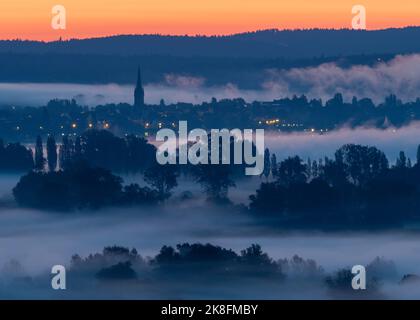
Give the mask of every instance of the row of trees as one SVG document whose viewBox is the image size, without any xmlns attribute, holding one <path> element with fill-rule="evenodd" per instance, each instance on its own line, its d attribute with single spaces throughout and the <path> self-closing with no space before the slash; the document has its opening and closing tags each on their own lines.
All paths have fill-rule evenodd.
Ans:
<svg viewBox="0 0 420 320">
<path fill-rule="evenodd" d="M 182 243 L 175 247 L 163 246 L 158 254 L 148 260 L 141 257 L 135 249 L 130 250 L 127 248 L 114 246 L 104 248 L 103 252 L 83 258 L 78 255 L 72 256 L 70 274 L 90 273 L 101 279 L 133 279 L 139 270 L 142 274 L 147 272 L 156 276 L 180 275 L 191 276 L 204 274 L 222 277 L 241 277 L 245 276 L 260 277 L 276 277 L 281 280 L 285 277 L 282 268 L 287 269 L 295 266 L 286 259 L 276 262 L 265 253 L 259 245 L 255 244 L 243 250 L 239 254 L 231 250 L 209 244 L 196 244 Z M 314 271 L 323 272 L 312 260 L 306 260 L 296 257 L 293 261 L 298 262 L 302 273 Z"/>
<path fill-rule="evenodd" d="M 73 139 L 66 135 L 62 137 L 62 142 L 59 146 L 52 134 L 47 137 L 45 149 L 42 136 L 37 136 L 33 152 L 31 148 L 26 147 L 19 143 L 13 143 L 5 144 L 0 138 L 0 171 L 5 172 L 24 172 L 34 169 L 38 171 L 53 171 L 71 166 L 73 162 L 85 161 L 89 163 L 93 166 L 104 168 L 116 172 L 141 172 L 155 163 L 155 155 L 156 149 L 143 138 L 132 135 L 120 138 L 107 131 L 89 130 L 82 135 L 78 136 Z"/>
<path fill-rule="evenodd" d="M 75 162 L 64 170 L 47 172 L 41 171 L 33 171 L 23 176 L 13 190 L 13 194 L 18 204 L 22 206 L 47 210 L 68 211 L 86 209 L 97 209 L 110 206 L 141 205 L 151 205 L 163 200 L 162 195 L 158 190 L 133 184 L 123 186 L 123 180 L 106 169 L 90 167 L 86 162 Z"/>
<path fill-rule="evenodd" d="M 35 147 L 34 169 L 38 170 L 45 170 L 45 164 L 47 163 L 49 171 L 54 171 L 57 169 L 58 159 L 57 150 L 57 146 L 54 136 L 49 135 L 47 139 L 46 152 L 47 150 L 47 158 L 44 157 L 44 153 L 43 142 L 41 136 L 37 136 Z"/>
<path fill-rule="evenodd" d="M 62 196 L 52 197 L 50 193 L 60 189 L 54 188 L 54 184 L 66 186 L 70 186 L 71 175 L 76 174 L 79 169 L 87 171 L 86 167 L 101 168 L 115 172 L 142 172 L 144 180 L 153 189 L 160 201 L 169 198 L 173 189 L 178 185 L 177 179 L 181 173 L 192 176 L 197 183 L 201 185 L 211 201 L 227 202 L 228 189 L 234 185 L 234 176 L 238 174 L 240 168 L 230 165 L 203 165 L 195 166 L 189 165 L 184 168 L 173 165 L 160 166 L 155 160 L 156 148 L 144 139 L 134 136 L 128 136 L 120 138 L 107 131 L 90 130 L 81 136 L 74 139 L 64 135 L 62 145 L 58 146 L 53 136 L 48 136 L 46 146 L 46 158 L 44 145 L 41 136 L 37 137 L 35 145 L 35 154 L 33 160 L 31 150 L 21 146 L 21 149 L 26 151 L 30 160 L 26 170 L 36 169 L 22 178 L 20 183 L 15 189 L 16 198 L 20 204 L 31 206 L 59 209 L 58 200 Z M 125 186 L 124 192 L 126 196 L 132 195 L 134 198 L 143 189 L 135 185 Z M 68 208 L 86 207 L 77 200 L 75 206 L 71 205 L 67 200 L 73 198 L 69 196 L 62 203 L 63 209 Z M 109 202 L 115 204 L 120 202 L 119 187 L 113 189 L 117 197 L 108 197 Z M 55 183 L 51 186 L 45 186 L 32 194 L 30 190 L 39 187 L 39 184 L 50 184 L 51 180 Z M 95 184 L 95 179 L 85 184 L 91 187 Z M 39 194 L 35 197 L 36 192 L 42 192 L 44 196 Z M 106 205 L 98 202 L 97 207 Z M 77 183 L 72 187 L 77 188 Z M 125 201 L 129 203 L 133 201 Z"/>
<path fill-rule="evenodd" d="M 104 168 L 118 173 L 135 172 L 142 172 L 145 181 L 157 190 L 162 199 L 168 198 L 171 194 L 171 190 L 177 186 L 177 179 L 181 173 L 192 176 L 195 181 L 202 186 L 209 199 L 220 202 L 226 202 L 229 188 L 235 186 L 234 178 L 245 172 L 243 166 L 225 165 L 200 165 L 196 166 L 188 165 L 182 168 L 174 165 L 162 166 L 155 161 L 156 148 L 144 139 L 130 135 L 123 138 L 116 137 L 108 131 L 89 130 L 81 136 L 74 139 L 64 135 L 62 143 L 58 148 L 53 136 L 49 136 L 47 140 L 47 155 L 45 159 L 42 137 L 37 137 L 35 149 L 35 169 L 40 172 L 46 169 L 46 162 L 49 172 L 54 171 L 58 168 L 65 170 L 72 167 L 74 163 L 83 161 L 94 167 Z"/>
<path fill-rule="evenodd" d="M 57 167 L 64 169 L 74 163 L 82 160 L 88 162 L 93 166 L 104 168 L 116 172 L 141 172 L 155 163 L 155 155 L 156 149 L 143 138 L 138 137 L 134 135 L 128 135 L 123 138 L 119 138 L 108 131 L 102 130 L 89 130 L 73 139 L 69 136 L 65 135 L 59 148 L 53 136 L 48 136 L 46 146 L 47 155 L 45 158 L 42 138 L 39 135 L 36 140 L 34 166 L 36 170 L 44 170 L 46 162 L 50 171 L 55 171 Z"/>
<path fill-rule="evenodd" d="M 31 170 L 34 166 L 33 154 L 31 150 L 18 143 L 13 143 L 5 144 L 1 138 L 0 141 L 0 172 L 23 172 Z"/>
<path fill-rule="evenodd" d="M 364 184 L 363 178 L 369 180 L 372 176 L 382 171 L 390 166 L 389 162 L 384 153 L 374 147 L 356 145 L 348 144 L 336 151 L 335 158 L 345 172 L 346 177 L 356 184 Z M 287 184 L 289 180 L 301 182 L 321 177 L 329 170 L 332 163 L 328 156 L 323 159 L 315 160 L 307 159 L 306 163 L 299 157 L 290 157 L 278 164 L 275 153 L 271 154 L 267 147 L 264 154 L 264 172 L 260 175 L 268 181 L 270 178 L 282 180 Z M 399 155 L 395 162 L 394 168 L 400 169 L 413 167 L 412 160 L 406 156 L 405 151 L 400 151 Z M 420 164 L 420 144 L 417 149 L 416 161 L 415 165 Z"/>
<path fill-rule="evenodd" d="M 333 159 L 326 158 L 321 161 L 304 163 L 299 157 L 289 157 L 275 166 L 276 170 L 271 172 L 273 178 L 271 182 L 262 183 L 256 194 L 250 196 L 250 209 L 258 215 L 277 219 L 286 226 L 322 226 L 328 228 L 357 226 L 371 228 L 391 225 L 395 226 L 416 221 L 420 218 L 418 213 L 420 209 L 420 161 L 413 166 L 402 151 L 395 165 L 391 167 L 383 152 L 374 147 L 349 144 L 343 146 L 337 150 Z"/>
<path fill-rule="evenodd" d="M 378 226 L 382 223 L 392 225 L 410 222 L 418 218 L 420 184 L 420 147 L 418 151 L 418 159 L 414 166 L 402 151 L 395 164 L 391 167 L 384 153 L 374 147 L 349 144 L 338 149 L 333 158 L 305 162 L 297 156 L 278 162 L 275 155 L 271 155 L 269 149 L 265 151 L 265 169 L 263 173 L 265 181 L 250 199 L 249 209 L 261 216 L 279 219 L 286 224 L 335 226 L 354 225 Z M 191 176 L 203 188 L 209 200 L 222 204 L 229 204 L 228 194 L 229 188 L 234 187 L 237 171 L 234 165 L 189 165 L 180 167 L 173 165 L 160 166 L 155 161 L 155 147 L 147 143 L 144 139 L 133 136 L 119 138 L 106 131 L 90 130 L 73 141 L 65 136 L 57 154 L 57 147 L 53 137 L 47 139 L 47 151 L 49 172 L 44 172 L 45 162 L 41 137 L 36 140 L 34 168 L 38 169 L 22 178 L 14 190 L 16 200 L 23 205 L 39 208 L 61 209 L 96 208 L 110 205 L 129 204 L 147 204 L 160 202 L 170 197 L 173 190 L 178 184 L 178 178 L 181 173 Z M 123 169 L 129 163 L 128 168 L 133 171 L 142 171 L 144 180 L 150 187 L 142 188 L 137 185 L 122 186 L 122 181 L 109 184 L 111 190 L 103 189 L 101 183 L 105 181 L 115 181 L 116 177 L 105 169 L 106 173 L 98 171 L 90 176 L 97 168 L 102 167 L 112 170 Z M 20 145 L 21 153 L 30 158 L 32 153 Z M 85 181 L 79 172 L 84 172 L 91 180 Z M 56 163 L 61 163 L 62 170 L 55 172 Z M 1 149 L 13 149 L 13 144 Z M 396 216 L 397 211 L 403 212 Z M 99 186 L 103 192 L 98 191 Z"/>
<path fill-rule="evenodd" d="M 64 169 L 73 163 L 83 160 L 88 162 L 93 166 L 101 167 L 116 172 L 140 172 L 149 167 L 155 162 L 155 147 L 142 138 L 133 135 L 129 135 L 124 138 L 120 138 L 107 131 L 90 130 L 72 140 L 70 136 L 63 136 L 61 145 L 57 144 L 55 139 L 51 134 L 47 138 L 45 149 L 42 136 L 37 136 L 33 153 L 31 149 L 17 143 L 4 144 L 3 140 L 0 139 L 0 171 L 7 172 L 22 172 L 34 169 L 38 171 Z"/>
<path fill-rule="evenodd" d="M 127 281 L 147 278 L 156 286 L 160 281 L 164 281 L 165 285 L 174 281 L 182 281 L 196 288 L 198 284 L 221 283 L 243 283 L 244 279 L 252 279 L 254 285 L 258 285 L 262 281 L 263 287 L 267 289 L 267 280 L 279 285 L 278 290 L 290 279 L 294 281 L 304 280 L 307 289 L 310 285 L 328 289 L 329 293 L 342 298 L 375 296 L 380 294 L 381 284 L 385 282 L 397 283 L 401 278 L 393 261 L 378 257 L 366 265 L 367 277 L 367 290 L 355 291 L 352 287 L 352 280 L 354 276 L 348 268 L 340 269 L 330 273 L 325 271 L 315 260 L 303 258 L 295 254 L 292 258 L 275 260 L 262 250 L 260 245 L 254 244 L 238 253 L 233 250 L 210 244 L 192 243 L 183 243 L 175 246 L 163 246 L 158 254 L 146 259 L 141 256 L 135 248 L 131 249 L 119 246 L 105 247 L 102 252 L 91 254 L 84 258 L 76 254 L 72 257 L 69 272 L 69 277 L 87 277 L 91 279 L 95 277 L 102 282 L 107 281 L 123 280 Z"/>
</svg>

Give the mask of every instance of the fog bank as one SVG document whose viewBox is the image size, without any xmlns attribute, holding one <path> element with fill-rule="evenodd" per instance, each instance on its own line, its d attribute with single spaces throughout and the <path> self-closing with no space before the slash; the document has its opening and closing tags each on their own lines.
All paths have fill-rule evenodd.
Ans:
<svg viewBox="0 0 420 320">
<path fill-rule="evenodd" d="M 329 63 L 307 68 L 294 68 L 287 70 L 270 69 L 265 71 L 264 80 L 260 85 L 252 90 L 245 90 L 240 88 L 234 83 L 228 83 L 218 86 L 207 86 L 205 77 L 174 74 L 166 74 L 159 83 L 148 83 L 145 87 L 145 98 L 147 104 L 158 104 L 162 98 L 168 103 L 184 102 L 195 103 L 210 101 L 213 96 L 218 99 L 231 98 L 242 98 L 249 102 L 256 101 L 265 101 L 304 94 L 310 98 L 330 99 L 336 92 L 341 92 L 348 102 L 354 96 L 361 98 L 367 97 L 373 99 L 375 103 L 381 103 L 390 93 L 395 94 L 404 101 L 413 101 L 420 97 L 420 54 L 398 56 L 388 62 L 379 61 L 375 66 L 356 65 L 349 68 L 344 68 L 335 63 Z M 124 102 L 133 103 L 134 86 L 113 84 L 98 85 L 92 84 L 38 83 L 0 83 L 0 105 L 10 104 L 20 106 L 36 106 L 45 105 L 49 100 L 57 98 L 64 99 L 75 99 L 80 104 L 94 106 L 99 104 Z"/>
</svg>

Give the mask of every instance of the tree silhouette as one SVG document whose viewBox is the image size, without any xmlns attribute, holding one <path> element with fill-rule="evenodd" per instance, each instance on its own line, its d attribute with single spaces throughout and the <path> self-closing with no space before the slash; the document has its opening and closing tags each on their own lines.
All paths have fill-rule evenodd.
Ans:
<svg viewBox="0 0 420 320">
<path fill-rule="evenodd" d="M 0 138 L 0 172 L 23 172 L 31 170 L 34 168 L 34 159 L 33 155 L 32 150 L 25 147 L 18 143 L 14 143 L 5 145 L 3 141 Z"/>
<path fill-rule="evenodd" d="M 164 165 L 160 165 L 156 163 L 156 164 L 151 167 L 145 171 L 144 176 L 144 180 L 157 190 L 161 199 L 164 200 L 171 196 L 171 190 L 177 186 L 177 178 L 179 174 L 177 166 L 168 164 Z"/>
<path fill-rule="evenodd" d="M 271 156 L 271 173 L 273 178 L 277 176 L 278 172 L 278 167 L 276 155 L 273 153 Z"/>
<path fill-rule="evenodd" d="M 376 148 L 372 147 L 350 144 L 346 144 L 336 151 L 335 156 L 337 165 L 342 169 L 349 181 L 357 185 L 362 185 L 371 179 L 378 176 L 388 169 L 389 165 L 388 161 L 384 153 Z"/>
<path fill-rule="evenodd" d="M 74 147 L 71 139 L 66 135 L 62 137 L 62 144 L 59 149 L 59 165 L 61 169 L 65 169 L 69 166 L 71 165 L 72 160 L 74 152 Z"/>
<path fill-rule="evenodd" d="M 101 269 L 96 275 L 97 278 L 104 280 L 129 280 L 136 279 L 137 275 L 135 271 L 133 270 L 132 265 L 130 261 L 125 261 L 127 262 L 123 262 L 117 263 L 117 264 L 110 267 Z"/>
<path fill-rule="evenodd" d="M 47 139 L 47 155 L 48 165 L 49 171 L 55 171 L 57 166 L 57 160 L 58 156 L 57 155 L 57 146 L 54 137 L 51 135 L 49 135 Z"/>
<path fill-rule="evenodd" d="M 277 180 L 280 184 L 287 185 L 304 182 L 307 180 L 306 171 L 306 166 L 303 164 L 301 159 L 297 156 L 293 157 L 290 157 L 282 161 L 279 165 L 277 172 L 277 176 L 278 180 Z"/>
<path fill-rule="evenodd" d="M 399 156 L 397 159 L 396 163 L 396 167 L 400 169 L 403 169 L 407 167 L 407 159 L 405 153 L 402 151 L 400 151 Z"/>
<path fill-rule="evenodd" d="M 44 169 L 45 161 L 43 148 L 43 144 L 42 139 L 40 135 L 38 135 L 36 140 L 35 153 L 35 169 L 40 171 Z"/>
<path fill-rule="evenodd" d="M 256 244 L 252 244 L 251 247 L 241 251 L 240 260 L 242 264 L 246 267 L 247 271 L 254 274 L 256 273 L 261 276 L 262 275 L 273 274 L 271 273 L 281 272 L 281 270 L 277 264 L 268 256 L 268 254 L 263 252 L 260 245 Z M 242 269 L 242 274 L 244 271 Z"/>
<path fill-rule="evenodd" d="M 234 182 L 231 178 L 232 171 L 230 166 L 221 164 L 217 165 L 210 165 L 200 164 L 193 167 L 192 169 L 195 180 L 197 182 L 203 187 L 207 195 L 207 199 L 214 202 L 226 202 L 227 200 L 228 188 L 236 186 Z"/>
<path fill-rule="evenodd" d="M 82 159 L 82 152 L 81 139 L 80 137 L 76 137 L 74 147 L 74 151 L 73 160 L 77 161 Z"/>
<path fill-rule="evenodd" d="M 270 152 L 268 148 L 266 148 L 264 152 L 264 169 L 261 175 L 262 176 L 264 176 L 266 180 L 267 181 L 271 171 L 271 165 Z"/>
<path fill-rule="evenodd" d="M 63 137 L 63 143 L 60 149 L 60 167 L 64 168 L 72 162 L 83 160 L 93 165 L 117 172 L 125 173 L 130 172 L 134 173 L 142 171 L 156 163 L 155 156 L 156 148 L 145 139 L 134 135 L 129 135 L 123 138 L 118 137 L 106 130 L 89 130 L 80 136 L 76 137 L 74 143 L 66 136 Z"/>
<path fill-rule="evenodd" d="M 416 163 L 419 167 L 420 165 L 420 144 L 417 149 L 416 158 Z"/>
<path fill-rule="evenodd" d="M 120 204 L 122 196 L 122 179 L 103 169 L 90 167 L 84 163 L 73 163 L 69 168 L 63 171 L 51 172 L 46 173 L 42 172 L 31 172 L 21 178 L 17 185 L 13 190 L 13 194 L 18 204 L 25 206 L 34 208 L 51 210 L 68 211 L 76 209 L 98 209 L 102 207 Z"/>
<path fill-rule="evenodd" d="M 312 178 L 316 178 L 319 177 L 319 173 L 317 160 L 316 162 L 315 160 L 312 162 L 311 169 Z"/>
</svg>

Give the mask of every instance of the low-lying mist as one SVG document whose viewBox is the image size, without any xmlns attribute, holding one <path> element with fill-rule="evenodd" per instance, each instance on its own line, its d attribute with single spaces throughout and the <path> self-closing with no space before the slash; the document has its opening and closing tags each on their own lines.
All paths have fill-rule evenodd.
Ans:
<svg viewBox="0 0 420 320">
<path fill-rule="evenodd" d="M 395 261 L 399 278 L 406 274 L 420 274 L 420 234 L 403 230 L 382 232 L 287 232 L 256 224 L 252 217 L 207 204 L 199 186 L 191 181 L 180 181 L 174 197 L 162 208 L 114 208 L 93 212 L 87 211 L 67 214 L 51 212 L 45 212 L 15 207 L 11 191 L 19 179 L 18 175 L 0 175 L 0 285 L 10 278 L 10 261 L 17 260 L 22 267 L 20 274 L 43 278 L 53 265 L 60 264 L 68 266 L 73 253 L 85 256 L 101 251 L 104 246 L 118 245 L 137 249 L 143 257 L 156 255 L 162 246 L 188 242 L 193 243 L 210 243 L 238 251 L 257 243 L 274 259 L 289 258 L 296 254 L 306 259 L 313 259 L 328 272 L 358 264 L 365 265 L 378 256 Z M 414 163 L 420 139 L 420 122 L 402 128 L 382 130 L 366 127 L 354 129 L 344 128 L 323 134 L 266 132 L 266 145 L 279 161 L 289 156 L 298 155 L 305 160 L 309 157 L 313 160 L 327 156 L 333 157 L 335 150 L 347 142 L 375 146 L 384 151 L 392 164 L 402 150 Z M 41 105 L 54 98 L 76 98 L 79 103 L 93 106 L 100 103 L 132 102 L 133 87 L 113 85 L 31 84 L 0 84 L 0 104 L 11 103 L 18 105 Z M 242 90 L 230 84 L 223 87 L 206 87 L 205 80 L 185 77 L 170 76 L 161 84 L 151 84 L 145 87 L 147 103 L 158 103 L 162 97 L 168 103 L 182 101 L 197 103 L 210 100 L 213 96 L 219 99 L 241 97 L 247 100 L 270 100 L 291 93 L 290 88 L 283 89 L 272 82 L 259 90 Z M 301 287 L 285 286 L 280 290 L 266 287 L 248 286 L 228 289 L 196 287 L 182 296 L 183 288 L 181 284 L 174 284 L 170 287 L 153 288 L 153 295 L 119 289 L 119 297 L 203 298 L 207 297 L 220 298 L 328 298 L 324 288 L 311 286 L 302 281 Z M 368 81 L 374 88 L 373 93 L 378 96 L 392 92 L 414 100 L 419 93 L 410 86 L 404 89 L 402 83 L 411 79 L 415 85 L 420 72 L 410 70 L 410 65 L 419 61 L 419 56 L 397 58 L 388 64 L 373 67 L 366 73 L 369 79 L 362 79 L 361 83 Z M 325 79 L 334 72 L 340 73 L 341 85 L 334 89 L 345 88 L 345 96 L 364 94 L 358 86 L 350 87 L 346 85 L 356 81 L 367 70 L 354 68 L 342 71 L 331 65 L 322 67 L 321 74 L 308 92 L 321 97 L 333 92 Z M 255 177 L 238 182 L 236 188 L 229 190 L 229 198 L 236 204 L 247 204 L 249 195 L 254 193 L 263 179 Z M 388 298 L 419 298 L 420 294 L 418 287 L 402 287 L 396 282 L 386 284 L 381 291 Z M 290 70 L 286 75 L 276 74 L 275 80 L 282 85 L 282 76 L 303 79 L 317 70 Z M 4 289 L 0 286 L 0 297 L 20 297 L 28 287 Z M 390 82 L 381 83 L 380 78 L 389 76 L 390 72 L 400 73 L 395 86 Z M 183 191 L 189 191 L 193 194 L 190 200 L 179 201 Z M 139 176 L 124 176 L 125 183 L 139 182 Z M 75 297 L 83 297 L 82 292 L 75 292 Z M 355 77 L 347 77 L 352 71 Z M 405 66 L 400 72 L 398 66 Z"/>
<path fill-rule="evenodd" d="M 407 156 L 415 163 L 418 145 L 420 144 L 420 123 L 416 122 L 401 128 L 389 128 L 384 130 L 369 127 L 347 128 L 343 128 L 325 133 L 324 134 L 303 132 L 289 133 L 265 132 L 265 143 L 271 152 L 275 153 L 279 160 L 283 159 L 289 156 L 298 155 L 305 160 L 309 157 L 313 160 L 317 160 L 326 156 L 333 157 L 335 151 L 343 145 L 352 143 L 355 144 L 374 146 L 383 151 L 388 158 L 390 163 L 394 163 L 400 151 L 404 151 Z"/>
<path fill-rule="evenodd" d="M 87 254 L 107 245 L 117 244 L 138 248 L 145 255 L 156 253 L 162 245 L 189 241 L 194 242 L 210 242 L 236 249 L 245 247 L 253 243 L 258 243 L 273 256 L 278 258 L 295 254 L 315 259 L 325 267 L 332 268 L 347 264 L 357 263 L 353 260 L 365 260 L 382 255 L 402 263 L 403 268 L 408 271 L 408 266 L 414 264 L 420 251 L 417 235 L 391 234 L 343 234 L 329 235 L 277 234 L 273 230 L 269 232 L 253 225 L 252 219 L 208 205 L 199 186 L 191 180 L 180 179 L 174 198 L 168 205 L 161 209 L 134 208 L 130 209 L 115 208 L 94 212 L 86 212 L 67 215 L 41 212 L 14 207 L 11 191 L 19 179 L 19 175 L 0 175 L 0 201 L 7 204 L 0 212 L 0 242 L 3 249 L 0 258 L 0 264 L 12 258 L 18 258 L 29 270 L 40 271 L 46 264 L 65 263 L 73 253 Z M 410 126 L 397 129 L 381 130 L 369 128 L 349 129 L 345 128 L 322 135 L 305 133 L 266 133 L 266 145 L 273 152 L 277 154 L 278 160 L 297 154 L 304 159 L 310 156 L 313 160 L 327 156 L 333 157 L 335 150 L 345 143 L 358 143 L 376 146 L 385 152 L 392 163 L 401 149 L 415 161 L 417 147 L 420 142 L 420 124 L 416 123 Z M 248 204 L 248 196 L 254 193 L 263 179 L 255 177 L 237 182 L 237 186 L 229 191 L 229 197 L 236 204 Z M 143 183 L 139 176 L 123 176 L 125 183 Z M 184 191 L 191 191 L 193 195 L 192 199 L 185 201 L 177 201 Z M 48 242 L 48 251 L 42 246 Z"/>
<path fill-rule="evenodd" d="M 69 215 L 39 212 L 22 209 L 9 209 L 0 215 L 0 243 L 1 247 L 0 266 L 5 266 L 0 271 L 0 279 L 8 280 L 10 276 L 10 261 L 17 260 L 21 266 L 20 275 L 40 277 L 48 273 L 52 266 L 58 264 L 69 266 L 71 256 L 76 253 L 84 257 L 96 252 L 100 252 L 103 247 L 116 244 L 130 248 L 136 248 L 143 257 L 156 255 L 163 245 L 175 245 L 179 243 L 210 243 L 234 250 L 238 252 L 254 243 L 260 244 L 265 252 L 275 259 L 290 258 L 297 253 L 301 257 L 313 259 L 328 272 L 358 264 L 366 265 L 378 256 L 393 260 L 396 264 L 399 277 L 408 274 L 420 274 L 420 235 L 399 233 L 336 233 L 332 234 L 316 233 L 282 233 L 253 226 L 251 220 L 233 215 L 222 210 L 192 206 L 188 208 L 185 204 L 181 207 L 173 205 L 157 210 L 136 208 L 126 209 L 116 208 L 93 213 L 87 212 Z M 272 297 L 284 298 L 299 297 L 326 298 L 322 293 L 322 288 L 312 288 L 312 293 L 307 293 L 307 283 L 302 282 L 300 294 L 298 288 L 291 296 L 289 291 L 271 292 Z M 232 288 L 223 293 L 209 292 L 196 283 L 196 298 L 212 296 L 217 297 L 231 297 L 238 293 Z M 254 298 L 267 297 L 268 292 L 264 292 L 263 288 L 257 289 L 242 288 L 242 297 Z M 166 288 L 164 285 L 160 290 L 173 288 L 160 297 L 168 298 L 182 297 L 182 287 L 178 293 L 173 287 Z M 140 291 L 135 293 L 131 292 L 132 297 L 152 297 Z M 120 296 L 130 296 L 119 288 Z M 83 297 L 83 292 L 78 292 L 78 297 Z"/>
<path fill-rule="evenodd" d="M 237 285 L 227 288 L 222 283 L 214 283 L 214 288 L 195 283 L 159 283 L 144 291 L 145 283 L 137 289 L 132 284 L 118 283 L 116 291 L 104 291 L 93 285 L 87 285 L 88 291 L 75 288 L 66 293 L 55 293 L 49 289 L 49 271 L 52 266 L 58 264 L 69 266 L 71 256 L 76 253 L 83 257 L 101 251 L 105 246 L 116 245 L 137 249 L 143 257 L 154 257 L 164 245 L 174 246 L 179 243 L 208 243 L 231 249 L 237 252 L 257 242 L 274 259 L 290 258 L 296 254 L 306 259 L 314 259 L 327 273 L 358 264 L 366 265 L 378 256 L 395 261 L 399 278 L 406 274 L 420 274 L 420 234 L 401 231 L 373 233 L 361 232 L 339 232 L 333 233 L 311 232 L 286 232 L 256 224 L 252 217 L 206 203 L 201 190 L 191 181 L 181 181 L 173 198 L 162 208 L 112 208 L 93 212 L 89 211 L 70 213 L 43 212 L 11 206 L 3 208 L 0 213 L 0 283 L 7 286 L 0 291 L 1 297 L 60 298 L 108 297 L 119 298 L 309 298 L 323 299 L 330 298 L 319 279 L 314 281 L 290 278 L 282 284 L 258 281 L 251 287 Z M 229 193 L 234 202 L 244 202 L 252 189 L 261 182 L 259 177 L 236 183 L 238 187 Z M 401 288 L 396 282 L 382 287 L 381 292 L 390 297 L 415 298 L 419 293 L 416 288 L 407 287 Z M 0 183 L 1 197 L 11 199 L 9 188 L 19 176 L 8 175 L 6 180 L 1 176 Z M 10 280 L 17 275 L 34 277 L 31 283 L 8 287 Z M 184 190 L 189 190 L 192 195 L 189 200 L 179 201 Z M 125 182 L 141 182 L 138 176 L 125 176 Z M 18 261 L 19 268 L 14 267 L 12 261 Z M 80 280 L 84 285 L 93 279 Z M 37 284 L 37 289 L 31 288 Z"/>
<path fill-rule="evenodd" d="M 145 87 L 145 99 L 148 104 L 158 104 L 162 98 L 168 103 L 184 102 L 193 103 L 200 103 L 204 101 L 210 101 L 213 96 L 218 99 L 231 98 L 242 98 L 249 102 L 256 101 L 265 101 L 304 94 L 310 98 L 327 100 L 333 97 L 335 93 L 341 92 L 346 100 L 350 102 L 353 96 L 360 98 L 370 98 L 376 103 L 382 103 L 385 97 L 391 94 L 395 94 L 404 101 L 413 101 L 420 97 L 419 91 L 420 83 L 420 54 L 397 56 L 388 62 L 379 61 L 374 66 L 356 65 L 349 68 L 344 68 L 335 63 L 322 64 L 318 66 L 305 68 L 294 68 L 287 70 L 270 69 L 265 71 L 260 86 L 252 89 L 243 89 L 234 83 L 216 86 L 207 86 L 205 77 L 174 74 L 166 74 L 159 83 L 148 83 Z M 79 104 L 93 106 L 100 104 L 125 102 L 132 103 L 134 87 L 128 85 L 108 84 L 104 85 L 84 84 L 49 83 L 0 83 L 0 105 L 13 104 L 11 105 L 38 106 L 45 105 L 49 100 L 57 98 L 64 99 L 75 99 Z"/>
</svg>

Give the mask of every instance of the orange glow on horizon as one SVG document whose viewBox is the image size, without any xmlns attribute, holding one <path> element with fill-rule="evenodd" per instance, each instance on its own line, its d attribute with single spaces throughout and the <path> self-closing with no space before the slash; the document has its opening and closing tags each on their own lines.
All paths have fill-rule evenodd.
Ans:
<svg viewBox="0 0 420 320">
<path fill-rule="evenodd" d="M 97 37 L 119 34 L 221 35 L 266 29 L 346 28 L 350 28 L 352 18 L 351 9 L 353 5 L 362 4 L 367 8 L 367 26 L 369 30 L 420 25 L 420 0 L 401 0 L 397 2 L 390 0 L 285 0 L 136 0 L 18 0 L 2 0 L 0 4 L 0 39 L 10 39 L 55 40 L 62 36 L 63 39 Z M 67 30 L 53 30 L 50 25 L 52 17 L 51 8 L 59 3 L 67 9 Z"/>
</svg>

